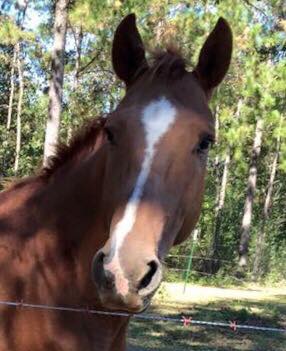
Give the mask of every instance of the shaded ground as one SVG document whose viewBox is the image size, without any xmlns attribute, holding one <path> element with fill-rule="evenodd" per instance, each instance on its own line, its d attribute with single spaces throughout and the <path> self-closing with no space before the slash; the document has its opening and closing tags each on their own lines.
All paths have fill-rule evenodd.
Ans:
<svg viewBox="0 0 286 351">
<path fill-rule="evenodd" d="M 189 286 L 184 295 L 182 285 L 169 283 L 164 285 L 155 298 L 154 304 L 147 312 L 173 317 L 185 315 L 198 320 L 228 322 L 233 319 L 238 323 L 282 328 L 286 328 L 286 289 L 266 289 L 255 287 L 248 289 L 226 289 L 209 287 Z M 185 350 L 210 351 L 286 351 L 286 334 L 239 330 L 235 332 L 229 329 L 195 326 L 184 328 L 182 324 L 136 320 L 132 320 L 130 324 L 129 339 L 130 351 L 181 351 Z"/>
</svg>

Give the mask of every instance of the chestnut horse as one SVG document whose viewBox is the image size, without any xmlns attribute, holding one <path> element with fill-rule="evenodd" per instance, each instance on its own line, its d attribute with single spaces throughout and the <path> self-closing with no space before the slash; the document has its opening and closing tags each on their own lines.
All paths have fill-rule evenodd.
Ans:
<svg viewBox="0 0 286 351">
<path fill-rule="evenodd" d="M 156 54 L 151 64 L 146 61 L 144 47 L 136 26 L 134 15 L 129 15 L 121 22 L 115 34 L 112 53 L 113 66 L 117 76 L 126 83 L 126 95 L 113 113 L 107 118 L 96 119 L 74 137 L 69 146 L 61 146 L 48 166 L 35 176 L 18 182 L 0 194 L 0 300 L 59 306 L 86 306 L 107 311 L 141 312 L 147 307 L 162 278 L 162 261 L 172 246 L 180 243 L 188 237 L 198 220 L 204 188 L 204 178 L 209 144 L 214 140 L 214 122 L 208 104 L 212 91 L 223 79 L 229 66 L 232 48 L 232 33 L 226 21 L 220 18 L 202 48 L 196 68 L 191 72 L 186 71 L 183 58 L 175 50 L 168 49 Z M 124 351 L 128 317 L 41 310 L 25 308 L 21 309 L 0 305 L 0 351 Z"/>
</svg>

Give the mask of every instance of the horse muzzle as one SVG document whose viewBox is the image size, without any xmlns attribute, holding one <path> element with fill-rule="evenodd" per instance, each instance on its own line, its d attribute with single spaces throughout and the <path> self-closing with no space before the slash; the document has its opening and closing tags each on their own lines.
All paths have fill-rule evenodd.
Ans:
<svg viewBox="0 0 286 351">
<path fill-rule="evenodd" d="M 159 287 L 162 279 L 162 266 L 158 259 L 154 257 L 146 263 L 145 262 L 140 265 L 141 269 L 138 271 L 138 261 L 137 264 L 137 269 L 129 269 L 127 274 L 117 263 L 110 263 L 108 258 L 101 249 L 94 257 L 92 264 L 92 277 L 97 289 L 97 293 L 103 307 L 115 311 L 126 311 L 132 313 L 139 313 L 144 311 L 149 306 L 151 298 Z"/>
</svg>

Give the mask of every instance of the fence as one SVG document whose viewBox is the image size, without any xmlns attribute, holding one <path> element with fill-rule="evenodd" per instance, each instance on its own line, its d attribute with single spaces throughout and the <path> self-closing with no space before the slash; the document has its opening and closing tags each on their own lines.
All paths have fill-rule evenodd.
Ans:
<svg viewBox="0 0 286 351">
<path fill-rule="evenodd" d="M 57 311 L 77 313 L 84 313 L 90 315 L 98 315 L 114 317 L 129 317 L 134 319 L 147 320 L 166 322 L 179 323 L 184 327 L 188 327 L 192 325 L 198 325 L 208 327 L 216 327 L 229 328 L 234 331 L 241 329 L 246 330 L 277 333 L 286 333 L 286 329 L 270 327 L 237 324 L 236 321 L 230 321 L 229 323 L 213 321 L 207 321 L 195 320 L 191 317 L 183 316 L 179 318 L 169 317 L 156 315 L 146 314 L 131 314 L 123 312 L 110 312 L 91 309 L 87 308 L 80 308 L 65 306 L 57 306 L 41 304 L 34 304 L 21 302 L 7 301 L 0 301 L 0 305 L 2 305 L 16 308 L 20 308 L 37 309 L 49 311 Z"/>
<path fill-rule="evenodd" d="M 194 319 L 190 316 L 171 317 L 151 314 L 131 314 L 123 312 L 110 312 L 97 310 L 86 307 L 61 306 L 57 306 L 42 304 L 37 304 L 13 301 L 0 301 L 0 305 L 20 309 L 37 309 L 49 311 L 57 311 L 75 313 L 84 313 L 90 315 L 98 315 L 114 317 L 128 317 L 139 320 L 148 321 L 152 321 L 174 323 L 182 324 L 183 327 L 189 327 L 193 325 L 208 327 L 229 328 L 234 331 L 240 330 L 251 331 L 255 331 L 275 333 L 286 333 L 286 329 L 267 326 L 262 326 L 239 324 L 234 320 L 226 322 L 214 321 L 206 321 Z M 181 258 L 188 259 L 187 268 L 182 268 L 168 267 L 167 265 L 168 270 L 180 272 L 186 272 L 185 286 L 186 286 L 188 275 L 191 271 L 201 275 L 212 276 L 213 274 L 192 269 L 192 260 L 207 260 L 205 261 L 217 260 L 209 257 L 197 256 L 193 255 L 194 250 L 192 250 L 190 255 L 169 255 L 168 258 Z M 232 261 L 221 259 L 217 259 L 221 261 L 230 263 Z M 242 280 L 234 276 L 230 276 L 235 279 L 242 281 Z"/>
</svg>

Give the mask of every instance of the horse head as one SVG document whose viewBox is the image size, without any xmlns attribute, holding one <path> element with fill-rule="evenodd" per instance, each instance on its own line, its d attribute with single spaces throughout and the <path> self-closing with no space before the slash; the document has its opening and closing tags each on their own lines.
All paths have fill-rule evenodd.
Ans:
<svg viewBox="0 0 286 351">
<path fill-rule="evenodd" d="M 108 309 L 139 312 L 145 309 L 162 279 L 162 262 L 171 247 L 182 242 L 190 235 L 199 217 L 204 189 L 204 180 L 209 146 L 215 139 L 214 122 L 208 103 L 215 87 L 223 80 L 230 63 L 232 47 L 232 36 L 230 27 L 224 19 L 220 18 L 201 49 L 197 65 L 192 72 L 187 71 L 184 60 L 176 51 L 170 48 L 156 54 L 151 65 L 146 59 L 144 46 L 136 26 L 135 15 L 129 15 L 123 19 L 116 31 L 113 44 L 112 57 L 115 73 L 126 84 L 126 95 L 105 123 L 101 140 L 106 152 L 102 198 L 105 210 L 105 220 L 108 229 L 103 247 L 95 254 L 92 265 L 92 273 L 102 305 Z"/>
</svg>

